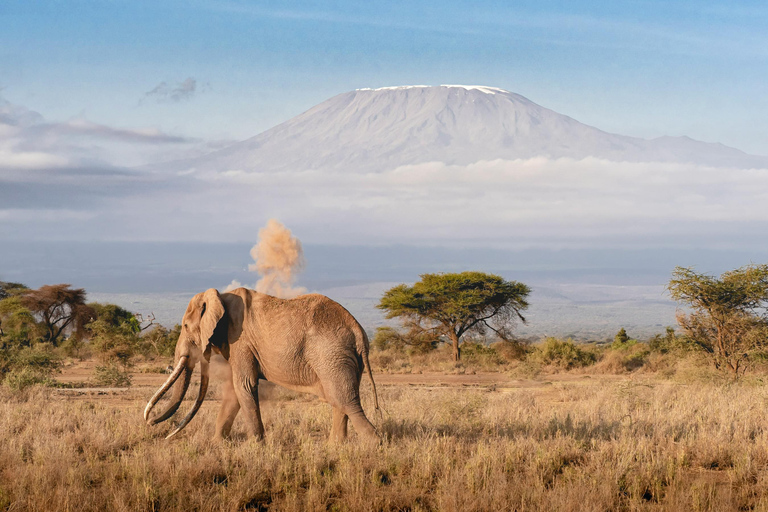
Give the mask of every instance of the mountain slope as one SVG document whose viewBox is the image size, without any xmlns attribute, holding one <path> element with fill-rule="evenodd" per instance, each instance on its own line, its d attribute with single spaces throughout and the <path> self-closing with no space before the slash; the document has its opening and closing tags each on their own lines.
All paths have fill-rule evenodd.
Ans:
<svg viewBox="0 0 768 512">
<path fill-rule="evenodd" d="M 300 171 L 314 169 L 329 169 L 353 172 L 373 172 L 389 170 L 400 166 L 436 161 L 452 164 L 467 164 L 483 160 L 506 159 L 524 159 L 537 157 L 582 159 L 588 157 L 631 162 L 651 161 L 692 163 L 716 166 L 751 167 L 768 167 L 768 158 L 750 155 L 726 146 L 695 141 L 686 137 L 664 137 L 648 140 L 607 133 L 545 108 L 517 94 L 494 88 L 477 86 L 405 86 L 376 89 L 362 89 L 340 94 L 281 124 L 254 137 L 203 157 L 173 164 L 173 168 L 219 171 L 233 170 L 263 172 Z"/>
</svg>

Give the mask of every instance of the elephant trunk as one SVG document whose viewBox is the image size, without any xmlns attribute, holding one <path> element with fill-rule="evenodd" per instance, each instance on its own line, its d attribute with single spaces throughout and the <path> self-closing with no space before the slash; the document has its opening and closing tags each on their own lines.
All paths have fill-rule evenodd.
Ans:
<svg viewBox="0 0 768 512">
<path fill-rule="evenodd" d="M 185 355 L 180 357 L 173 372 L 159 390 L 155 393 L 146 406 L 144 413 L 144 418 L 151 426 L 166 420 L 174 414 L 179 407 L 187 391 L 192 376 L 193 368 L 188 366 L 189 357 Z M 151 411 L 159 401 L 172 386 L 174 386 L 173 394 L 170 405 L 166 411 L 157 417 L 150 419 L 149 416 Z M 184 377 L 180 382 L 179 379 L 183 372 Z"/>
<path fill-rule="evenodd" d="M 204 357 L 201 361 L 201 377 L 198 395 L 192 408 L 187 415 L 182 421 L 165 439 L 170 439 L 180 432 L 194 417 L 204 401 L 208 386 L 209 380 L 209 363 Z"/>
</svg>

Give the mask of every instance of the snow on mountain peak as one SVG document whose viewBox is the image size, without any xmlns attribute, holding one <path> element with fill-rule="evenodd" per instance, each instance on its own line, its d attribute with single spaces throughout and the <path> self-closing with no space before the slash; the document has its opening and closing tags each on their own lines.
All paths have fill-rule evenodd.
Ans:
<svg viewBox="0 0 768 512">
<path fill-rule="evenodd" d="M 476 90 L 486 94 L 509 93 L 509 91 L 494 87 L 473 85 L 449 85 L 443 84 L 438 87 L 447 88 L 459 88 L 467 90 Z M 405 86 L 392 86 L 376 88 L 363 88 L 355 89 L 358 91 L 374 91 L 403 90 L 425 88 L 430 88 L 435 86 L 425 85 L 409 85 Z"/>
</svg>

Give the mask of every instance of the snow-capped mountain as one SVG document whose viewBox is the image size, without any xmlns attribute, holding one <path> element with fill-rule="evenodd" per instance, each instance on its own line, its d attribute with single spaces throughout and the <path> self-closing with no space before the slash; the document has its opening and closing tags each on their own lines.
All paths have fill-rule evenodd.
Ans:
<svg viewBox="0 0 768 512">
<path fill-rule="evenodd" d="M 662 137 L 650 140 L 607 133 L 541 106 L 520 95 L 496 88 L 480 86 L 443 85 L 439 86 L 407 86 L 357 90 L 340 94 L 281 124 L 256 136 L 203 157 L 174 163 L 171 167 L 178 170 L 194 169 L 216 171 L 276 172 L 321 169 L 355 172 L 373 172 L 390 170 L 400 166 L 434 161 L 462 165 L 484 160 L 504 159 L 509 160 L 537 157 L 582 159 L 592 157 L 614 161 L 643 162 L 675 162 L 744 168 L 768 166 L 768 158 L 750 155 L 727 146 L 696 141 L 686 137 Z"/>
</svg>

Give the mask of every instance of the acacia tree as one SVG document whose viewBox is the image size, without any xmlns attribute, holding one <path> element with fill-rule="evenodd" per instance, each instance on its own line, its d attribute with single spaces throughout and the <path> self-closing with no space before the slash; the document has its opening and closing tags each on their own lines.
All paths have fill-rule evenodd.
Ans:
<svg viewBox="0 0 768 512">
<path fill-rule="evenodd" d="M 489 330 L 504 340 L 511 340 L 511 330 L 516 320 L 526 321 L 521 312 L 528 307 L 527 297 L 531 290 L 527 285 L 513 281 L 507 281 L 496 275 L 479 272 L 422 274 L 421 279 L 412 286 L 402 284 L 392 288 L 385 293 L 377 307 L 387 312 L 387 318 L 401 318 L 413 333 L 430 335 L 452 343 L 454 360 L 459 362 L 461 353 L 460 346 L 462 336 L 470 331 L 483 335 Z"/>
<path fill-rule="evenodd" d="M 86 293 L 84 289 L 72 289 L 69 284 L 59 284 L 55 285 L 45 285 L 36 290 L 27 291 L 22 297 L 23 305 L 39 318 L 46 333 L 46 340 L 56 347 L 62 334 L 69 326 L 81 325 L 85 322 L 78 322 L 79 317 L 91 315 L 85 303 Z"/>
<path fill-rule="evenodd" d="M 691 268 L 675 267 L 668 288 L 673 298 L 688 305 L 693 310 L 689 314 L 679 311 L 677 315 L 678 322 L 691 342 L 711 355 L 715 368 L 730 370 L 737 378 L 748 366 L 750 354 L 762 349 L 768 341 L 768 323 L 766 319 L 766 307 L 768 303 L 768 265 L 749 265 L 724 273 L 718 278 L 710 275 L 696 273 Z"/>
</svg>

